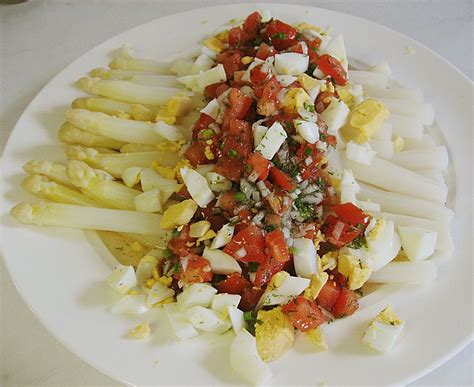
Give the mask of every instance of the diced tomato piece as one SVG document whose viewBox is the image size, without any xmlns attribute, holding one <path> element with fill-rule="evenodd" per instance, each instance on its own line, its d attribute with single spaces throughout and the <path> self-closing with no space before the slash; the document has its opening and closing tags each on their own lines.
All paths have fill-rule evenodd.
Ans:
<svg viewBox="0 0 474 387">
<path fill-rule="evenodd" d="M 303 54 L 304 53 L 303 49 L 303 45 L 299 42 L 298 43 L 290 47 L 289 50 L 291 52 Z"/>
<path fill-rule="evenodd" d="M 277 101 L 278 99 L 279 94 L 282 88 L 281 84 L 280 84 L 276 78 L 277 77 L 272 77 L 266 82 L 263 90 L 261 99 L 265 101 Z"/>
<path fill-rule="evenodd" d="M 259 47 L 255 56 L 259 59 L 264 60 L 271 56 L 273 56 L 277 53 L 275 49 L 264 42 L 262 42 Z"/>
<path fill-rule="evenodd" d="M 202 141 L 198 140 L 198 141 L 193 142 L 190 146 L 186 151 L 184 155 L 186 159 L 188 159 L 193 166 L 203 165 L 209 163 L 209 159 L 206 157 L 205 153 L 206 143 Z"/>
<path fill-rule="evenodd" d="M 345 287 L 347 283 L 347 278 L 343 275 L 336 269 L 334 269 L 329 272 L 331 277 L 332 276 L 334 277 L 334 281 L 341 287 Z"/>
<path fill-rule="evenodd" d="M 281 308 L 283 312 L 288 315 L 288 318 L 295 328 L 302 332 L 305 332 L 311 329 L 317 328 L 317 327 L 325 322 L 325 316 L 314 301 L 309 300 L 303 296 L 298 296 Z"/>
<path fill-rule="evenodd" d="M 295 28 L 279 20 L 273 20 L 268 23 L 264 32 L 264 36 L 267 42 L 275 46 L 276 50 L 284 50 L 288 48 L 296 43 L 296 36 L 298 32 Z"/>
<path fill-rule="evenodd" d="M 269 75 L 269 72 L 263 71 L 263 64 L 261 64 L 256 66 L 250 70 L 250 79 L 252 83 L 257 85 L 262 83 L 266 80 Z"/>
<path fill-rule="evenodd" d="M 347 73 L 345 69 L 344 69 L 339 61 L 333 57 L 327 54 L 322 54 L 316 61 L 318 67 L 325 76 L 329 76 L 333 78 L 336 84 L 343 86 L 347 83 Z"/>
<path fill-rule="evenodd" d="M 232 79 L 234 72 L 240 70 L 244 68 L 244 66 L 241 61 L 242 57 L 244 56 L 242 52 L 238 50 L 230 50 L 232 51 L 227 51 L 219 54 L 216 58 L 218 62 L 223 64 L 226 73 L 227 79 Z"/>
<path fill-rule="evenodd" d="M 188 253 L 189 247 L 185 245 L 190 242 L 194 242 L 196 239 L 189 236 L 189 226 L 185 225 L 178 235 L 170 239 L 168 243 L 168 248 L 173 254 L 180 255 L 184 255 Z"/>
<path fill-rule="evenodd" d="M 246 279 L 240 274 L 236 272 L 231 274 L 224 280 L 218 285 L 218 292 L 221 293 L 237 294 L 242 295 L 245 289 L 251 286 L 250 282 Z"/>
<path fill-rule="evenodd" d="M 279 215 L 271 213 L 267 213 L 265 216 L 265 224 L 268 226 L 273 226 L 276 228 L 277 228 L 281 227 L 282 217 Z"/>
<path fill-rule="evenodd" d="M 174 276 L 184 284 L 200 283 L 212 281 L 212 274 L 211 267 L 209 261 L 200 256 L 190 253 L 185 256 L 188 258 L 186 269 L 184 271 L 182 266 L 180 266 L 180 271 Z"/>
<path fill-rule="evenodd" d="M 206 98 L 211 100 L 218 97 L 225 91 L 230 88 L 225 82 L 219 82 L 206 86 L 204 90 L 204 94 Z"/>
<path fill-rule="evenodd" d="M 307 45 L 308 47 L 308 51 L 309 59 L 310 63 L 316 63 L 318 56 L 317 52 L 321 43 L 321 38 L 317 38 L 313 40 L 306 40 Z"/>
<path fill-rule="evenodd" d="M 239 304 L 239 308 L 244 311 L 249 311 L 253 309 L 257 304 L 261 297 L 264 291 L 264 290 L 254 286 L 249 286 L 243 290 L 242 296 L 241 300 Z"/>
<path fill-rule="evenodd" d="M 267 179 L 268 176 L 270 171 L 271 166 L 271 162 L 265 158 L 259 153 L 255 152 L 250 155 L 248 162 L 252 168 L 252 171 L 258 176 L 257 179 L 259 180 L 263 180 Z"/>
<path fill-rule="evenodd" d="M 340 318 L 351 315 L 357 310 L 359 306 L 356 293 L 351 290 L 346 288 L 342 288 L 340 292 L 339 296 L 332 309 L 332 313 L 336 318 Z"/>
<path fill-rule="evenodd" d="M 258 35 L 262 18 L 259 12 L 258 11 L 251 13 L 246 19 L 243 25 L 243 29 L 245 33 L 252 38 L 254 38 Z"/>
<path fill-rule="evenodd" d="M 217 201 L 214 201 L 207 206 L 208 207 L 198 209 L 203 219 L 209 221 L 211 224 L 211 229 L 216 232 L 221 229 L 224 224 L 227 223 L 227 219 L 221 212 L 217 212 L 215 206 Z"/>
<path fill-rule="evenodd" d="M 219 198 L 219 206 L 221 209 L 229 214 L 233 214 L 234 210 L 237 206 L 237 202 L 235 198 L 235 191 L 231 190 L 229 190 L 222 194 Z"/>
<path fill-rule="evenodd" d="M 250 38 L 250 36 L 240 27 L 234 27 L 229 30 L 228 41 L 229 45 L 233 47 L 239 47 L 245 45 Z"/>
<path fill-rule="evenodd" d="M 361 234 L 362 230 L 354 227 L 340 220 L 336 216 L 329 215 L 326 219 L 323 225 L 323 231 L 327 241 L 331 243 L 337 247 L 341 247 L 349 243 Z"/>
<path fill-rule="evenodd" d="M 319 306 L 328 310 L 331 310 L 338 299 L 341 289 L 336 283 L 336 282 L 332 280 L 328 280 L 319 293 L 316 299 Z"/>
<path fill-rule="evenodd" d="M 296 187 L 296 182 L 287 174 L 281 170 L 273 166 L 270 170 L 270 179 L 274 184 L 287 191 L 293 191 Z"/>
<path fill-rule="evenodd" d="M 224 252 L 234 257 L 236 260 L 244 262 L 262 262 L 265 260 L 264 247 L 265 239 L 262 230 L 258 227 L 254 225 L 250 225 L 236 234 L 228 244 L 224 247 Z"/>
<path fill-rule="evenodd" d="M 340 220 L 353 226 L 363 225 L 367 224 L 369 218 L 360 208 L 356 206 L 352 203 L 349 202 L 347 203 L 333 205 L 332 209 L 336 214 Z"/>
<path fill-rule="evenodd" d="M 277 260 L 276 258 L 271 255 L 265 256 L 265 261 L 260 263 L 257 269 L 255 278 L 254 283 L 255 286 L 263 286 L 267 284 L 276 273 L 284 269 L 286 262 Z"/>
<path fill-rule="evenodd" d="M 252 103 L 252 98 L 244 94 L 238 88 L 233 88 L 229 94 L 230 108 L 232 118 L 240 120 L 244 119 Z"/>
<path fill-rule="evenodd" d="M 208 128 L 210 124 L 214 123 L 215 121 L 213 118 L 202 112 L 199 116 L 198 120 L 195 121 L 193 131 L 193 135 L 197 135 L 197 133 L 203 129 L 204 129 Z"/>
<path fill-rule="evenodd" d="M 265 244 L 268 250 L 274 258 L 281 262 L 285 262 L 289 260 L 290 256 L 288 248 L 283 232 L 280 230 L 275 230 L 268 233 L 265 237 Z"/>
<path fill-rule="evenodd" d="M 335 93 L 327 92 L 323 92 L 319 94 L 318 95 L 315 102 L 315 109 L 317 113 L 322 113 L 327 107 L 330 104 L 331 98 L 334 94 Z"/>
<path fill-rule="evenodd" d="M 216 166 L 214 167 L 214 171 L 220 174 L 230 180 L 236 182 L 240 181 L 241 177 L 243 176 L 245 167 L 243 161 L 239 158 L 234 158 L 227 156 L 223 156 L 218 159 Z"/>
</svg>

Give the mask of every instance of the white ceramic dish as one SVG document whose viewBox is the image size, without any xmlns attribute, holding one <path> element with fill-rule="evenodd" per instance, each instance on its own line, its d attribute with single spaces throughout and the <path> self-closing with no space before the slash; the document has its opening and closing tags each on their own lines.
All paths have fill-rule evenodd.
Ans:
<svg viewBox="0 0 474 387">
<path fill-rule="evenodd" d="M 451 158 L 449 206 L 457 213 L 451 227 L 457 251 L 451 260 L 439 263 L 439 276 L 435 283 L 425 286 L 386 287 L 362 299 L 360 311 L 350 318 L 337 321 L 326 328 L 330 348 L 329 352 L 317 352 L 303 340 L 298 340 L 294 349 L 271 365 L 274 375 L 272 383 L 276 385 L 319 384 L 342 384 L 379 385 L 408 383 L 436 368 L 464 347 L 472 339 L 472 299 L 471 202 L 472 163 L 471 132 L 472 84 L 457 69 L 422 45 L 390 29 L 356 17 L 322 9 L 290 5 L 260 5 L 242 4 L 199 9 L 158 19 L 112 38 L 82 56 L 56 76 L 31 103 L 18 122 L 8 142 L 3 156 L 2 215 L 4 260 L 9 273 L 30 308 L 57 339 L 88 363 L 119 381 L 140 385 L 163 384 L 240 384 L 242 380 L 230 370 L 227 349 L 234 334 L 230 332 L 221 337 L 205 336 L 182 342 L 176 341 L 166 320 L 160 311 L 149 312 L 153 337 L 142 341 L 126 339 L 127 332 L 144 319 L 116 316 L 108 313 L 108 306 L 117 298 L 104 282 L 115 261 L 93 234 L 73 230 L 19 226 L 7 214 L 14 203 L 31 199 L 18 187 L 23 175 L 20 166 L 30 159 L 63 159 L 63 153 L 55 136 L 68 104 L 81 94 L 72 83 L 92 68 L 106 65 L 110 52 L 128 42 L 148 56 L 159 59 L 173 58 L 191 50 L 201 38 L 229 19 L 245 16 L 256 9 L 269 9 L 275 17 L 291 22 L 303 20 L 324 26 L 332 25 L 334 32 L 343 32 L 349 55 L 371 64 L 385 58 L 390 64 L 398 81 L 423 88 L 427 101 L 434 104 L 437 123 L 442 130 L 435 133 L 439 141 L 447 143 Z M 389 302 L 408 323 L 394 351 L 384 356 L 375 354 L 361 344 L 360 337 L 369 320 Z M 407 55 L 407 47 L 411 47 L 415 52 Z"/>
</svg>

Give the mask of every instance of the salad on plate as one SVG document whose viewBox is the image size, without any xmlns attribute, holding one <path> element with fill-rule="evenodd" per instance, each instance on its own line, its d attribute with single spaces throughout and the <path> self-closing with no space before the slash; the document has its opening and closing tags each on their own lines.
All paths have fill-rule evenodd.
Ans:
<svg viewBox="0 0 474 387">
<path fill-rule="evenodd" d="M 263 383 L 271 376 L 267 363 L 279 358 L 292 347 L 296 335 L 302 335 L 322 351 L 331 348 L 324 335 L 324 327 L 335 319 L 348 318 L 359 310 L 359 299 L 374 289 L 374 284 L 427 282 L 436 279 L 436 260 L 453 253 L 449 225 L 454 213 L 445 206 L 447 190 L 443 174 L 448 168 L 448 153 L 425 128 L 433 123 L 434 113 L 419 89 L 401 87 L 391 77 L 392 71 L 385 61 L 370 68 L 348 58 L 342 35 L 331 37 L 328 30 L 303 22 L 291 26 L 265 12 L 254 12 L 242 21 L 232 20 L 206 39 L 192 57 L 168 63 L 134 57 L 132 49 L 125 45 L 107 69 L 96 68 L 75 84 L 90 96 L 74 100 L 58 133 L 68 159 L 64 164 L 34 159 L 22 167 L 28 174 L 21 186 L 31 194 L 50 201 L 17 204 L 10 213 L 22 223 L 96 230 L 119 263 L 106 282 L 122 296 L 111 308 L 112 314 L 144 314 L 154 308 L 162 308 L 177 339 L 189 339 L 205 332 L 220 334 L 233 330 L 235 336 L 230 347 L 230 366 L 251 384 Z M 389 304 L 368 325 L 361 342 L 380 352 L 391 350 L 404 324 Z M 152 334 L 147 318 L 130 332 L 132 338 L 143 339 Z"/>
</svg>

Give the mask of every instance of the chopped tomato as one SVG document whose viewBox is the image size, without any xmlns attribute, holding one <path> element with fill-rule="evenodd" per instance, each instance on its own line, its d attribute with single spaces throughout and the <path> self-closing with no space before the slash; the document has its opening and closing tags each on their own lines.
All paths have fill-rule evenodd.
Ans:
<svg viewBox="0 0 474 387">
<path fill-rule="evenodd" d="M 225 177 L 231 181 L 236 182 L 240 181 L 240 180 L 243 175 L 245 167 L 244 164 L 240 158 L 235 158 L 228 156 L 223 155 L 219 158 L 215 167 L 214 166 L 214 171 L 220 174 Z"/>
<path fill-rule="evenodd" d="M 333 78 L 336 84 L 343 86 L 347 83 L 347 73 L 339 61 L 333 57 L 327 54 L 322 54 L 316 61 L 318 67 L 325 76 L 329 76 Z"/>
<path fill-rule="evenodd" d="M 230 87 L 225 83 L 223 82 L 219 82 L 206 86 L 204 90 L 204 94 L 206 98 L 211 100 L 218 97 Z"/>
<path fill-rule="evenodd" d="M 282 218 L 280 215 L 269 213 L 268 212 L 265 216 L 265 224 L 268 226 L 273 226 L 277 228 L 281 227 Z"/>
<path fill-rule="evenodd" d="M 332 280 L 328 280 L 319 293 L 316 299 L 318 305 L 326 309 L 331 310 L 338 299 L 341 289 L 336 283 L 336 282 Z"/>
<path fill-rule="evenodd" d="M 331 102 L 331 98 L 334 94 L 335 93 L 327 92 L 321 92 L 317 97 L 315 103 L 315 109 L 317 113 L 322 113 L 327 107 L 330 103 Z"/>
<path fill-rule="evenodd" d="M 263 83 L 267 78 L 269 74 L 269 72 L 263 70 L 263 64 L 261 64 L 254 67 L 250 70 L 250 79 L 253 85 L 254 84 L 258 84 L 256 85 Z"/>
<path fill-rule="evenodd" d="M 244 119 L 252 103 L 251 97 L 246 95 L 242 93 L 242 91 L 234 87 L 229 94 L 230 108 L 229 108 L 232 114 L 232 118 L 241 120 Z"/>
<path fill-rule="evenodd" d="M 243 26 L 243 30 L 249 37 L 254 38 L 258 35 L 261 23 L 262 18 L 259 12 L 257 11 L 252 13 L 248 16 L 244 22 Z"/>
<path fill-rule="evenodd" d="M 263 286 L 267 284 L 276 273 L 284 269 L 286 262 L 282 261 L 278 261 L 276 258 L 271 255 L 265 256 L 265 261 L 260 263 L 257 269 L 254 282 L 254 285 L 259 286 Z"/>
<path fill-rule="evenodd" d="M 178 235 L 170 239 L 168 243 L 168 247 L 170 251 L 174 254 L 179 255 L 184 255 L 188 253 L 189 246 L 185 245 L 188 243 L 193 243 L 196 239 L 189 236 L 189 226 L 185 225 Z"/>
<path fill-rule="evenodd" d="M 233 190 L 229 190 L 224 193 L 219 197 L 219 201 L 218 202 L 221 209 L 229 214 L 233 214 L 234 210 L 237 206 L 237 202 L 235 198 L 235 193 L 237 193 Z"/>
<path fill-rule="evenodd" d="M 278 109 L 278 95 L 282 88 L 281 84 L 278 81 L 274 76 L 265 83 L 263 88 L 258 92 L 255 90 L 256 95 L 260 97 L 260 98 L 257 104 L 257 112 L 262 115 L 269 116 L 275 113 Z M 257 94 L 262 93 L 259 95 Z"/>
<path fill-rule="evenodd" d="M 271 20 L 267 25 L 265 30 L 263 34 L 267 43 L 274 45 L 277 50 L 284 50 L 288 48 L 296 43 L 296 36 L 298 32 L 295 28 L 279 20 Z"/>
<path fill-rule="evenodd" d="M 244 66 L 241 61 L 242 57 L 244 56 L 242 52 L 238 50 L 230 50 L 232 51 L 227 51 L 219 54 L 216 58 L 218 62 L 223 64 L 227 79 L 232 79 L 234 72 L 240 70 L 244 68 Z"/>
<path fill-rule="evenodd" d="M 202 130 L 208 128 L 210 124 L 214 123 L 215 121 L 213 118 L 202 112 L 199 116 L 198 120 L 195 122 L 193 130 L 193 134 L 194 138 L 196 138 L 198 133 Z"/>
<path fill-rule="evenodd" d="M 275 230 L 268 233 L 265 237 L 265 244 L 270 254 L 277 260 L 281 262 L 285 262 L 289 260 L 290 256 L 288 248 L 283 232 L 280 230 Z"/>
<path fill-rule="evenodd" d="M 281 170 L 273 166 L 270 170 L 270 179 L 274 184 L 287 191 L 293 191 L 296 187 L 296 182 L 287 174 Z"/>
<path fill-rule="evenodd" d="M 352 203 L 349 202 L 347 203 L 333 205 L 332 209 L 336 214 L 340 220 L 353 226 L 363 225 L 367 224 L 369 218 L 360 208 L 356 206 Z"/>
<path fill-rule="evenodd" d="M 337 247 L 341 247 L 349 243 L 361 234 L 362 230 L 358 228 L 352 226 L 340 220 L 336 217 L 330 214 L 326 219 L 323 225 L 322 229 L 327 241 L 331 243 Z"/>
<path fill-rule="evenodd" d="M 240 27 L 234 27 L 229 30 L 228 39 L 229 46 L 238 47 L 245 45 L 249 39 L 250 38 L 248 34 Z"/>
<path fill-rule="evenodd" d="M 225 247 L 224 252 L 234 257 L 236 260 L 244 262 L 262 262 L 265 260 L 264 247 L 265 239 L 262 230 L 256 226 L 251 224 L 241 231 L 237 233 Z"/>
<path fill-rule="evenodd" d="M 345 287 L 347 283 L 347 278 L 343 275 L 336 269 L 334 269 L 329 272 L 330 274 L 330 278 L 333 278 L 336 283 L 341 287 Z"/>
<path fill-rule="evenodd" d="M 253 173 L 257 174 L 257 180 L 263 180 L 267 179 L 268 176 L 270 171 L 271 166 L 271 162 L 263 157 L 260 153 L 256 152 L 255 152 L 250 155 L 248 162 L 252 168 Z"/>
<path fill-rule="evenodd" d="M 302 46 L 301 42 L 298 42 L 298 43 L 290 47 L 289 50 L 291 52 L 303 54 L 304 53 L 303 48 L 303 44 Z"/>
<path fill-rule="evenodd" d="M 339 296 L 332 309 L 332 313 L 336 318 L 340 318 L 351 315 L 357 310 L 359 306 L 356 293 L 353 291 L 346 288 L 342 288 L 340 292 Z"/>
<path fill-rule="evenodd" d="M 309 62 L 312 63 L 316 63 L 316 61 L 318 57 L 317 50 L 318 50 L 321 43 L 321 38 L 317 38 L 313 40 L 306 40 L 306 43 L 308 47 Z"/>
<path fill-rule="evenodd" d="M 244 311 L 249 311 L 253 309 L 257 304 L 261 297 L 264 291 L 264 290 L 254 286 L 249 286 L 243 290 L 242 296 L 241 300 L 239 304 L 239 308 Z"/>
<path fill-rule="evenodd" d="M 302 332 L 305 332 L 311 329 L 317 328 L 317 327 L 325 322 L 325 316 L 314 301 L 309 300 L 303 296 L 298 296 L 281 308 L 283 312 L 288 315 L 288 318 L 295 328 Z"/>
<path fill-rule="evenodd" d="M 251 286 L 250 282 L 246 279 L 240 274 L 236 272 L 228 275 L 226 279 L 221 282 L 218 286 L 218 292 L 221 293 L 237 294 L 242 295 L 245 288 Z"/>
<path fill-rule="evenodd" d="M 205 156 L 205 151 L 207 144 L 203 141 L 200 140 L 193 142 L 184 154 L 185 158 L 189 160 L 192 165 L 195 166 L 201 165 L 209 163 L 209 159 Z"/>
<path fill-rule="evenodd" d="M 181 265 L 179 271 L 175 276 L 175 277 L 184 284 L 200 283 L 212 281 L 212 274 L 211 267 L 209 261 L 200 256 L 190 253 L 185 256 L 187 259 L 187 264 L 185 270 Z"/>
<path fill-rule="evenodd" d="M 275 49 L 264 42 L 262 42 L 259 47 L 255 56 L 259 59 L 264 60 L 271 56 L 273 56 L 277 53 Z"/>
</svg>

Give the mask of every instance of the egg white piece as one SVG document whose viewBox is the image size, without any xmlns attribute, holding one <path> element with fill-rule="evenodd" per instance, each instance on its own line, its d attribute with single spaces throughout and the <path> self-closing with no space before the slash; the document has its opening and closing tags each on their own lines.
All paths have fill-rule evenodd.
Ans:
<svg viewBox="0 0 474 387">
<path fill-rule="evenodd" d="M 374 253 L 374 249 L 369 246 L 369 250 L 373 259 L 373 271 L 376 271 L 383 267 L 393 260 L 397 256 L 399 252 L 401 247 L 401 243 L 400 238 L 397 232 L 394 232 L 391 240 L 385 248 L 379 249 L 377 253 Z"/>
<path fill-rule="evenodd" d="M 245 324 L 244 315 L 243 311 L 239 309 L 235 306 L 231 305 L 227 306 L 227 313 L 231 322 L 233 330 L 236 335 L 244 328 Z"/>
<path fill-rule="evenodd" d="M 218 65 L 208 70 L 195 75 L 195 80 L 197 87 L 197 91 L 204 91 L 205 87 L 211 84 L 225 81 L 227 79 L 226 74 L 224 68 L 222 64 L 218 64 Z M 178 77 L 178 82 L 180 79 Z"/>
<path fill-rule="evenodd" d="M 206 247 L 203 253 L 203 257 L 209 261 L 211 268 L 212 272 L 219 274 L 230 274 L 236 272 L 241 273 L 242 269 L 238 263 L 233 257 L 221 250 L 217 249 L 213 249 Z"/>
<path fill-rule="evenodd" d="M 301 294 L 308 286 L 310 284 L 310 280 L 305 278 L 290 276 L 289 274 L 284 280 L 282 284 L 278 287 L 274 289 L 265 292 L 262 296 L 258 303 L 257 308 L 263 306 L 278 305 L 283 304 L 289 302 L 292 298 L 297 296 Z"/>
<path fill-rule="evenodd" d="M 366 165 L 371 165 L 372 161 L 376 154 L 376 152 L 372 150 L 371 146 L 367 143 L 361 144 L 356 143 L 350 140 L 346 145 L 346 154 L 347 158 L 358 163 Z"/>
<path fill-rule="evenodd" d="M 212 99 L 202 110 L 201 108 L 200 112 L 205 114 L 211 117 L 215 120 L 217 117 L 219 113 L 220 105 L 217 99 Z"/>
<path fill-rule="evenodd" d="M 140 294 L 136 295 L 126 295 L 123 297 L 112 306 L 110 310 L 112 314 L 124 314 L 137 315 L 145 313 L 149 310 L 146 305 L 145 294 Z"/>
<path fill-rule="evenodd" d="M 287 137 L 287 133 L 279 122 L 275 122 L 268 130 L 254 151 L 260 152 L 267 160 L 271 160 L 278 151 L 286 139 Z"/>
<path fill-rule="evenodd" d="M 275 70 L 277 74 L 282 75 L 291 75 L 295 76 L 306 72 L 308 68 L 309 62 L 309 56 L 307 55 L 296 53 L 290 52 L 285 53 L 277 54 L 275 56 Z"/>
<path fill-rule="evenodd" d="M 280 84 L 284 87 L 286 87 L 288 86 L 297 80 L 297 77 L 290 75 L 277 75 L 276 78 Z"/>
<path fill-rule="evenodd" d="M 143 286 L 148 279 L 152 278 L 153 274 L 153 269 L 157 267 L 158 262 L 158 258 L 154 256 L 149 253 L 140 260 L 137 266 L 136 273 L 137 282 L 139 286 Z"/>
<path fill-rule="evenodd" d="M 174 296 L 175 293 L 174 290 L 169 288 L 165 286 L 159 282 L 156 282 L 150 290 L 147 295 L 146 301 L 146 305 L 149 309 L 150 308 L 157 303 L 162 301 L 170 297 Z"/>
<path fill-rule="evenodd" d="M 231 322 L 223 319 L 222 319 L 218 312 L 201 306 L 194 306 L 186 311 L 185 313 L 187 317 L 193 326 L 197 329 L 208 332 L 220 334 L 225 332 L 231 328 Z"/>
<path fill-rule="evenodd" d="M 303 120 L 299 119 L 295 119 L 294 122 L 295 127 L 298 134 L 309 143 L 312 144 L 316 143 L 319 139 L 319 128 L 316 123 Z"/>
<path fill-rule="evenodd" d="M 182 293 L 177 296 L 177 303 L 181 311 L 182 310 L 186 310 L 192 307 L 197 306 L 208 307 L 211 303 L 213 296 L 218 292 L 215 288 L 208 284 L 202 283 L 195 283 L 185 288 Z"/>
<path fill-rule="evenodd" d="M 380 204 L 372 202 L 366 201 L 356 200 L 356 202 L 355 204 L 365 212 L 379 212 L 381 211 L 381 207 Z"/>
<path fill-rule="evenodd" d="M 232 306 L 237 307 L 240 302 L 241 298 L 241 296 L 237 294 L 220 293 L 215 295 L 214 296 L 211 303 L 211 309 L 219 313 L 224 313 L 222 312 L 227 311 L 227 306 Z"/>
<path fill-rule="evenodd" d="M 186 339 L 194 337 L 199 335 L 198 331 L 194 328 L 185 315 L 185 314 L 180 311 L 177 303 L 171 303 L 163 305 L 163 307 L 169 322 L 176 336 L 180 339 Z"/>
<path fill-rule="evenodd" d="M 213 67 L 214 61 L 207 53 L 203 53 L 197 57 L 191 68 L 191 72 L 194 74 L 197 74 L 203 71 L 206 71 Z M 212 49 L 208 51 L 212 52 Z"/>
<path fill-rule="evenodd" d="M 346 51 L 344 41 L 342 34 L 339 34 L 330 40 L 324 50 L 324 53 L 330 55 L 339 61 L 345 70 L 348 71 L 348 63 Z"/>
<path fill-rule="evenodd" d="M 189 193 L 194 200 L 200 207 L 204 208 L 213 200 L 215 196 L 209 187 L 208 182 L 205 177 L 204 177 L 194 170 L 186 167 L 180 169 L 180 172 L 187 189 Z"/>
<path fill-rule="evenodd" d="M 215 192 L 227 191 L 227 190 L 231 189 L 232 185 L 231 181 L 227 179 L 223 176 L 215 172 L 206 172 L 205 176 L 208 182 L 208 184 L 211 190 Z"/>
<path fill-rule="evenodd" d="M 383 323 L 379 321 L 373 321 L 366 330 L 362 340 L 365 344 L 374 349 L 381 352 L 385 352 L 390 350 L 393 346 L 401 333 L 405 323 L 398 324 L 394 325 Z"/>
<path fill-rule="evenodd" d="M 305 238 L 296 238 L 293 242 L 293 247 L 297 250 L 294 254 L 294 262 L 295 270 L 297 275 L 306 278 L 310 278 L 312 274 L 316 273 L 318 269 L 317 266 L 317 254 L 316 249 L 312 240 Z"/>
<path fill-rule="evenodd" d="M 337 134 L 337 132 L 346 122 L 349 116 L 350 110 L 346 104 L 342 101 L 332 98 L 330 103 L 326 109 L 321 114 L 321 118 L 325 121 L 328 126 L 328 132 L 331 134 Z"/>
<path fill-rule="evenodd" d="M 230 348 L 230 362 L 232 369 L 248 382 L 253 385 L 261 385 L 266 383 L 271 376 L 271 372 L 269 368 L 260 357 L 257 350 L 255 337 L 250 334 L 246 329 L 241 329 L 233 341 Z"/>
<path fill-rule="evenodd" d="M 137 280 L 135 272 L 133 266 L 128 266 L 118 265 L 115 269 L 110 275 L 107 280 L 108 285 L 114 290 L 121 294 L 126 294 L 132 289 L 137 286 Z"/>
<path fill-rule="evenodd" d="M 404 251 L 410 260 L 415 262 L 424 260 L 429 257 L 434 253 L 437 241 L 438 232 L 417 227 L 402 226 L 397 228 L 400 235 L 402 246 Z"/>
<path fill-rule="evenodd" d="M 235 226 L 232 225 L 228 223 L 222 226 L 222 227 L 217 233 L 211 244 L 211 249 L 218 249 L 228 244 L 232 238 L 234 233 Z"/>
<path fill-rule="evenodd" d="M 265 135 L 268 130 L 268 127 L 261 125 L 257 124 L 253 124 L 252 128 L 253 130 L 254 143 L 254 147 L 257 147 L 260 142 L 261 142 Z"/>
</svg>

